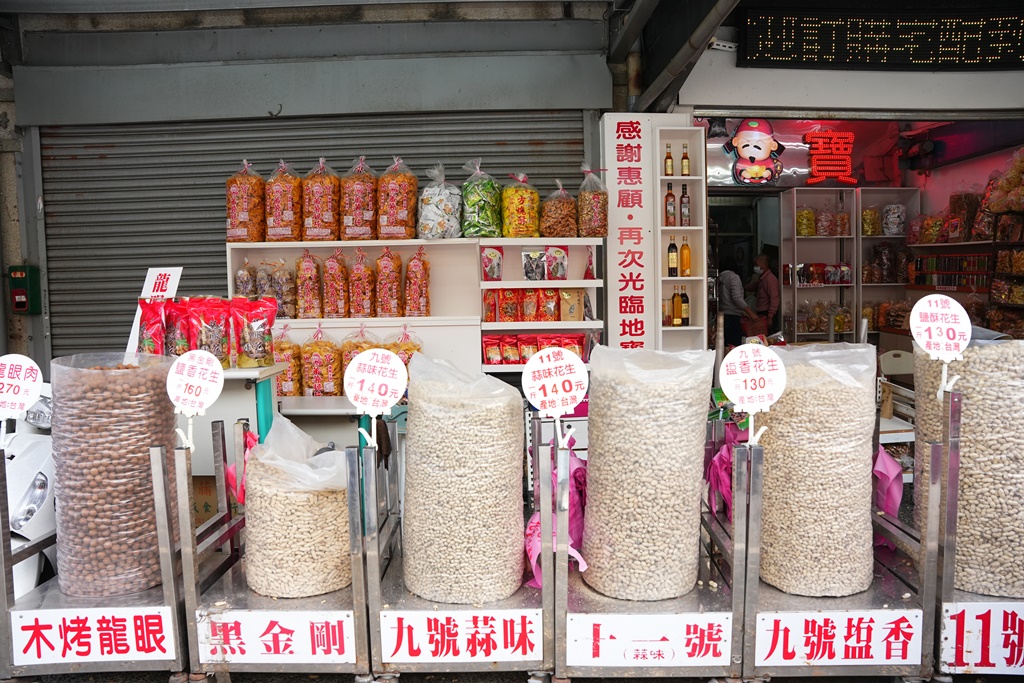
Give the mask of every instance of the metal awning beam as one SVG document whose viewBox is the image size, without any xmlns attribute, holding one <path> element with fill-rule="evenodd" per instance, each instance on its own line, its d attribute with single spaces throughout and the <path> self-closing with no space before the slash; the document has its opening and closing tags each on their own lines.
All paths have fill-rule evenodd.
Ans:
<svg viewBox="0 0 1024 683">
<path fill-rule="evenodd" d="M 366 0 L 148 0 L 141 2 L 137 0 L 0 0 L 0 13 L 31 14 L 96 14 L 213 11 L 229 10 L 286 9 L 333 6 L 349 6 L 366 4 Z M 400 5 L 407 4 L 424 4 L 422 0 L 375 0 L 374 4 Z M 478 2 L 505 2 L 509 0 L 448 0 L 443 4 Z M 520 0 L 520 2 L 548 2 L 551 0 Z M 585 0 L 570 0 L 577 3 Z"/>
<path fill-rule="evenodd" d="M 608 57 L 608 62 L 612 64 L 619 64 L 625 61 L 630 49 L 640 35 L 644 27 L 648 22 L 660 0 L 636 0 L 633 6 L 621 23 L 617 30 L 612 33 Z"/>
</svg>

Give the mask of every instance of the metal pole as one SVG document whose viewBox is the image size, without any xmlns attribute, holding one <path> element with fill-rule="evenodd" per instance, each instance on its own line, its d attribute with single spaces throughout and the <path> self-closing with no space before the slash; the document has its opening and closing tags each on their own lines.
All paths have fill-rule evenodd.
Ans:
<svg viewBox="0 0 1024 683">
<path fill-rule="evenodd" d="M 13 641 L 11 619 L 11 612 L 15 604 L 13 578 L 13 566 L 8 499 L 8 485 L 5 467 L 0 467 L 0 514 L 0 544 L 2 544 L 2 556 L 3 566 L 0 575 L 0 593 L 3 597 L 5 609 L 3 616 L 3 623 L 0 627 L 0 674 L 4 678 L 10 678 L 13 665 Z M 6 465 L 6 453 L 0 449 L 0 456 Z"/>
<path fill-rule="evenodd" d="M 735 474 L 733 489 L 733 520 L 732 543 L 733 554 L 730 560 L 732 583 L 733 638 L 731 651 L 732 656 L 729 668 L 731 676 L 735 678 L 742 676 L 743 650 L 744 634 L 748 632 L 745 616 L 746 610 L 746 593 L 750 567 L 747 564 L 747 549 L 750 497 L 750 462 L 749 457 L 751 449 L 744 445 L 733 449 L 733 470 Z M 754 573 L 755 581 L 758 574 Z"/>
<path fill-rule="evenodd" d="M 354 614 L 356 658 L 355 669 L 356 673 L 364 674 L 370 672 L 370 663 L 367 657 L 368 649 L 368 620 L 366 566 L 363 550 L 363 519 L 364 511 L 361 502 L 360 491 L 359 450 L 355 447 L 346 447 L 345 452 L 348 469 L 348 493 L 350 542 L 349 553 L 352 571 L 353 614 Z"/>
<path fill-rule="evenodd" d="M 534 471 L 539 471 L 539 491 L 540 495 L 539 506 L 542 541 L 541 547 L 542 615 L 544 634 L 544 650 L 543 665 L 547 673 L 553 673 L 555 665 L 555 644 L 556 634 L 554 609 L 556 588 L 553 544 L 552 485 L 551 457 L 548 449 L 542 447 L 535 437 L 533 444 Z M 536 426 L 534 436 L 539 437 L 541 419 L 535 417 L 531 424 Z"/>
<path fill-rule="evenodd" d="M 735 448 L 736 454 L 733 460 L 740 462 L 749 458 L 750 468 L 746 568 L 746 576 L 744 618 L 744 639 L 743 664 L 744 678 L 754 678 L 756 647 L 756 623 L 759 598 L 760 576 L 760 558 L 763 469 L 764 458 L 763 449 L 760 445 L 740 445 Z"/>
<path fill-rule="evenodd" d="M 555 628 L 556 640 L 556 677 L 566 678 L 567 646 L 566 634 L 567 628 L 568 588 L 568 552 L 569 544 L 568 521 L 569 497 L 569 450 L 557 449 L 557 489 L 555 517 L 556 524 L 555 573 L 555 596 L 556 624 Z"/>
<path fill-rule="evenodd" d="M 198 629 L 196 621 L 196 614 L 199 596 L 196 536 L 192 528 L 192 506 L 193 496 L 191 472 L 191 452 L 187 449 L 175 449 L 175 473 L 177 481 L 178 509 L 184 599 L 186 628 L 188 635 L 189 659 L 191 670 L 195 672 L 202 671 L 198 647 Z"/>
<path fill-rule="evenodd" d="M 944 397 L 943 443 L 946 451 L 944 459 L 947 471 L 946 484 L 946 501 L 942 572 L 942 602 L 952 602 L 955 583 L 955 569 L 957 514 L 959 490 L 960 442 L 960 425 L 962 405 L 962 394 L 958 392 L 947 392 Z"/>
</svg>

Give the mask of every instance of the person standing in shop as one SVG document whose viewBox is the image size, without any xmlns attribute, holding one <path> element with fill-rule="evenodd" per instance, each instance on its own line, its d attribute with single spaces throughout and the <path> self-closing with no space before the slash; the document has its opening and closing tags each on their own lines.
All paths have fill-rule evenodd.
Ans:
<svg viewBox="0 0 1024 683">
<path fill-rule="evenodd" d="M 768 256 L 763 253 L 754 258 L 754 271 L 755 277 L 746 286 L 746 290 L 756 292 L 756 312 L 758 317 L 765 320 L 767 333 L 771 334 L 775 332 L 774 319 L 779 307 L 780 297 L 780 290 L 778 278 L 771 272 Z"/>
<path fill-rule="evenodd" d="M 724 314 L 724 342 L 727 347 L 741 345 L 743 337 L 741 319 L 744 315 L 751 320 L 759 320 L 757 315 L 744 299 L 744 289 L 742 280 L 738 272 L 738 267 L 733 257 L 726 255 L 720 260 L 718 280 L 719 310 Z"/>
</svg>

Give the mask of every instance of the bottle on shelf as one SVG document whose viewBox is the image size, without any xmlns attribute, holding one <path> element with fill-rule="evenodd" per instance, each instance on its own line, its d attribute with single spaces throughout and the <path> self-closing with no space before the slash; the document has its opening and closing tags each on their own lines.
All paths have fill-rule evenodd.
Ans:
<svg viewBox="0 0 1024 683">
<path fill-rule="evenodd" d="M 665 298 L 662 302 L 662 327 L 671 327 L 673 322 L 672 313 L 672 298 Z"/>
<path fill-rule="evenodd" d="M 683 304 L 682 296 L 680 294 L 679 287 L 675 285 L 672 300 L 672 327 L 678 327 L 682 326 Z"/>
<path fill-rule="evenodd" d="M 672 176 L 674 172 L 674 165 L 673 158 L 671 152 L 671 144 L 667 143 L 666 146 L 666 152 L 664 160 L 664 176 Z"/>
<path fill-rule="evenodd" d="M 687 277 L 691 276 L 691 252 L 686 236 L 682 236 L 682 244 L 679 250 L 679 268 L 683 277 Z"/>
<path fill-rule="evenodd" d="M 681 194 L 679 200 L 679 226 L 690 226 L 690 199 L 687 193 L 687 188 L 684 183 L 681 188 Z"/>
<path fill-rule="evenodd" d="M 679 249 L 675 242 L 675 235 L 670 236 L 670 241 L 667 252 L 668 273 L 668 277 L 679 277 Z"/>
<path fill-rule="evenodd" d="M 685 284 L 682 288 L 680 308 L 681 306 L 681 326 L 689 326 L 690 322 L 690 312 L 689 299 L 687 294 Z"/>
<path fill-rule="evenodd" d="M 667 192 L 664 199 L 664 225 L 671 227 L 676 226 L 676 197 L 673 192 L 673 188 L 670 182 L 667 187 Z"/>
<path fill-rule="evenodd" d="M 680 160 L 680 176 L 690 176 L 690 160 L 688 154 L 688 147 L 687 143 L 683 143 L 682 150 L 682 154 Z"/>
</svg>

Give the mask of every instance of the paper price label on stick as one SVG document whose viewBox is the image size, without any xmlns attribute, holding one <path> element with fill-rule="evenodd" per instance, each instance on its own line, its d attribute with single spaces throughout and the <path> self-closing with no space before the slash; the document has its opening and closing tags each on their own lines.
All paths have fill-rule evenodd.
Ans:
<svg viewBox="0 0 1024 683">
<path fill-rule="evenodd" d="M 224 375 L 221 363 L 210 351 L 194 350 L 186 353 L 176 359 L 169 370 L 166 384 L 168 395 L 178 412 L 190 417 L 202 414 L 220 397 L 224 384 Z"/>
<path fill-rule="evenodd" d="M 34 361 L 26 356 L 18 354 L 10 354 L 0 357 L 0 419 L 16 418 L 30 408 L 40 397 L 43 383 L 40 368 Z"/>
<path fill-rule="evenodd" d="M 527 399 L 538 411 L 542 417 L 560 417 L 573 411 L 586 395 L 589 387 L 589 376 L 585 365 L 580 357 L 571 351 L 554 347 L 550 347 L 535 353 L 526 364 L 522 374 L 522 388 Z"/>
<path fill-rule="evenodd" d="M 969 315 L 959 302 L 945 295 L 933 294 L 920 299 L 914 306 L 911 312 L 910 331 L 916 343 L 933 359 L 945 362 L 962 359 L 962 354 L 972 339 L 972 326 Z"/>
<path fill-rule="evenodd" d="M 780 398 L 786 387 L 787 376 L 784 364 L 778 354 L 769 347 L 758 344 L 744 344 L 735 348 L 724 357 L 719 374 L 722 390 L 739 411 L 749 413 L 766 412 Z"/>
<path fill-rule="evenodd" d="M 404 396 L 408 382 L 408 373 L 402 360 L 393 352 L 382 349 L 371 349 L 360 353 L 348 363 L 344 376 L 344 393 L 359 412 L 374 417 L 388 412 Z"/>
</svg>

